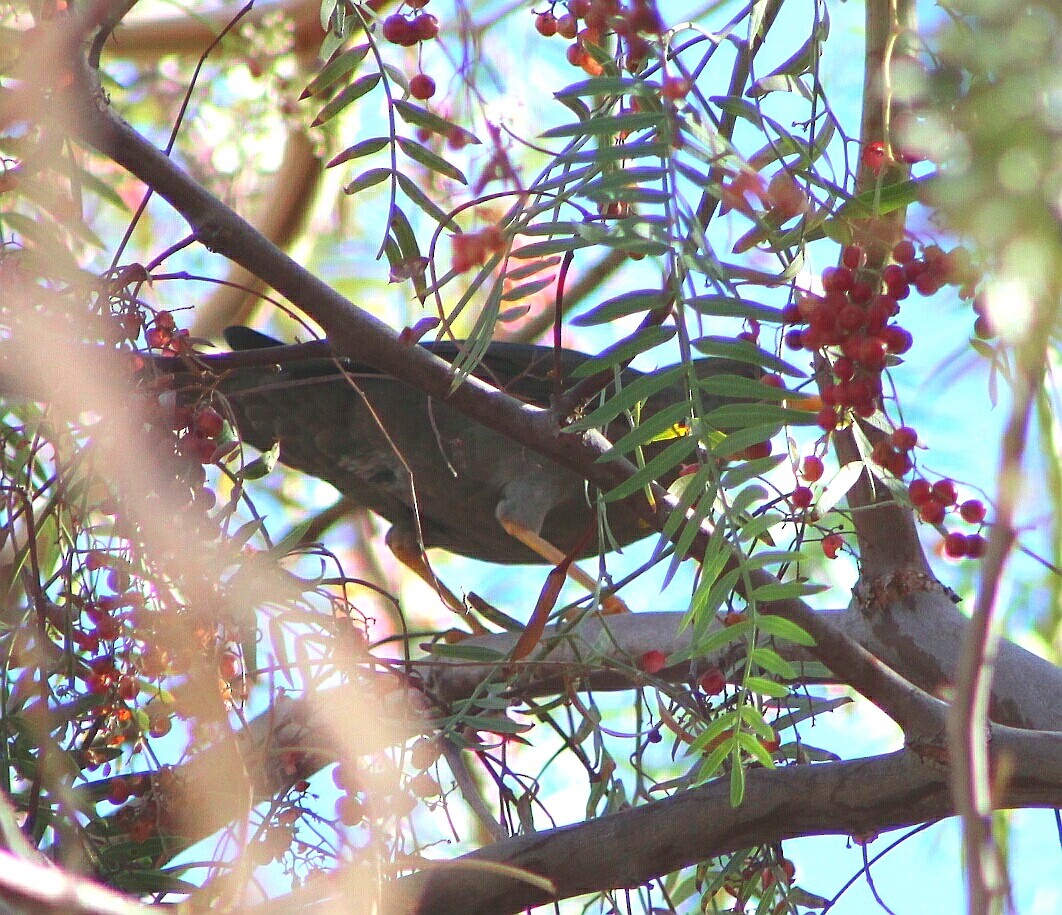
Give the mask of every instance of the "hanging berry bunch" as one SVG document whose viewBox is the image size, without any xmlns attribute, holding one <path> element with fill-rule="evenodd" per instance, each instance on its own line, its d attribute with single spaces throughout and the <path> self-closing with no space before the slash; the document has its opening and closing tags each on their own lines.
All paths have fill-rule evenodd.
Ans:
<svg viewBox="0 0 1062 915">
<path fill-rule="evenodd" d="M 879 278 L 864 269 L 865 253 L 859 245 L 848 245 L 842 250 L 841 266 L 826 269 L 822 275 L 823 295 L 804 294 L 783 310 L 783 322 L 796 326 L 785 334 L 786 347 L 795 350 L 824 351 L 832 367 L 833 381 L 822 387 L 823 406 L 818 415 L 819 427 L 831 433 L 850 411 L 863 419 L 876 414 L 882 398 L 882 375 L 891 357 L 907 353 L 913 342 L 910 332 L 894 320 L 900 311 L 900 303 L 914 292 L 931 297 L 945 285 L 958 285 L 962 296 L 971 296 L 979 277 L 962 247 L 946 253 L 937 245 L 926 246 L 918 259 L 913 243 L 905 240 L 898 243 L 892 251 L 895 262 L 884 267 Z M 894 447 L 888 457 L 883 449 L 880 462 L 901 477 L 911 466 L 903 447 Z"/>
<path fill-rule="evenodd" d="M 408 0 L 404 5 L 410 9 L 408 13 L 401 12 L 390 15 L 383 21 L 382 30 L 383 38 L 389 42 L 404 47 L 412 47 L 437 38 L 439 31 L 439 20 L 433 15 L 423 10 L 430 0 Z M 410 79 L 410 95 L 419 100 L 426 100 L 434 96 L 436 89 L 435 80 L 421 71 Z"/>
<path fill-rule="evenodd" d="M 649 58 L 651 39 L 662 34 L 664 27 L 653 0 L 635 0 L 625 5 L 619 0 L 570 0 L 563 6 L 554 3 L 548 11 L 536 14 L 536 30 L 546 37 L 558 35 L 573 42 L 567 52 L 567 60 L 574 66 L 582 68 L 588 75 L 597 76 L 604 72 L 602 64 L 590 51 L 590 47 L 603 48 L 609 35 L 618 38 L 617 59 L 623 68 L 632 73 L 640 72 Z"/>
</svg>

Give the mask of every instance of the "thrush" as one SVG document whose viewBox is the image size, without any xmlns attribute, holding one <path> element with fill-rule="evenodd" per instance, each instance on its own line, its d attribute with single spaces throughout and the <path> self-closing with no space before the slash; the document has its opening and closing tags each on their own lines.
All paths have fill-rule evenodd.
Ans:
<svg viewBox="0 0 1062 915">
<path fill-rule="evenodd" d="M 325 359 L 284 363 L 282 343 L 245 327 L 232 327 L 224 335 L 233 351 L 277 348 L 278 364 L 271 368 L 241 368 L 227 374 L 219 387 L 230 401 L 242 439 L 263 450 L 279 442 L 280 462 L 332 484 L 344 496 L 391 522 L 388 543 L 400 554 L 436 547 L 487 562 L 504 564 L 552 562 L 577 550 L 576 559 L 596 554 L 602 545 L 585 537 L 597 513 L 584 479 L 416 389 L 359 362 Z M 555 389 L 556 352 L 552 347 L 494 341 L 474 374 L 525 402 L 546 408 Z M 612 545 L 623 547 L 648 535 L 648 529 L 633 509 L 619 503 L 609 507 L 607 521 Z M 642 420 L 688 397 L 688 390 L 680 381 L 649 396 L 640 411 Z M 756 371 L 748 364 L 715 358 L 695 361 L 697 375 L 732 374 L 751 377 Z M 591 357 L 572 350 L 559 350 L 559 366 L 566 377 Z M 442 341 L 423 345 L 440 358 L 453 363 L 460 351 L 460 343 Z M 631 429 L 618 419 L 605 430 L 613 438 Z M 644 375 L 629 367 L 620 375 L 626 387 Z M 706 409 L 721 405 L 721 398 L 707 396 Z M 660 481 L 667 484 L 677 475 L 677 468 Z M 539 548 L 543 543 L 552 548 L 546 557 Z"/>
</svg>

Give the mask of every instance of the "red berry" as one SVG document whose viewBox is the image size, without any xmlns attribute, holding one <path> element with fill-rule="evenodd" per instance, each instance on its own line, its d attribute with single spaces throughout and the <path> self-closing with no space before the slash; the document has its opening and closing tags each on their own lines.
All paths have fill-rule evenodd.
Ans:
<svg viewBox="0 0 1062 915">
<path fill-rule="evenodd" d="M 852 286 L 854 282 L 854 275 L 851 269 L 844 267 L 830 267 L 823 271 L 822 280 L 823 287 L 826 292 L 847 292 Z"/>
<path fill-rule="evenodd" d="M 107 798 L 110 803 L 116 805 L 121 805 L 132 796 L 128 779 L 122 778 L 112 779 L 109 785 L 109 790 Z"/>
<path fill-rule="evenodd" d="M 830 533 L 823 538 L 821 545 L 824 555 L 830 559 L 834 559 L 843 545 L 843 539 L 838 533 Z"/>
<path fill-rule="evenodd" d="M 830 432 L 836 428 L 838 418 L 836 409 L 825 407 L 817 412 L 816 417 L 816 422 L 819 427 L 825 431 Z"/>
<path fill-rule="evenodd" d="M 894 285 L 907 282 L 904 272 L 903 266 L 899 264 L 891 264 L 884 267 L 882 271 L 882 280 L 887 285 Z"/>
<path fill-rule="evenodd" d="M 917 445 L 917 432 L 912 428 L 908 426 L 901 426 L 891 433 L 890 440 L 894 447 L 901 451 L 906 452 L 911 450 Z"/>
<path fill-rule="evenodd" d="M 968 500 L 959 505 L 959 511 L 962 518 L 969 523 L 974 524 L 979 524 L 983 522 L 986 516 L 986 509 L 983 503 L 979 500 Z"/>
<path fill-rule="evenodd" d="M 545 12 L 536 16 L 535 26 L 537 31 L 544 37 L 551 37 L 557 33 L 557 20 L 551 12 Z"/>
<path fill-rule="evenodd" d="M 939 278 L 932 273 L 927 271 L 919 275 L 914 282 L 914 286 L 921 296 L 928 297 L 934 295 L 939 291 L 942 285 Z"/>
<path fill-rule="evenodd" d="M 954 482 L 949 479 L 943 479 L 934 483 L 932 487 L 932 493 L 934 498 L 946 506 L 953 505 L 957 502 L 957 490 Z"/>
<path fill-rule="evenodd" d="M 782 308 L 780 316 L 782 324 L 791 325 L 804 323 L 804 319 L 800 312 L 799 306 L 794 302 L 789 302 Z"/>
<path fill-rule="evenodd" d="M 988 540 L 980 534 L 976 534 L 967 535 L 966 542 L 966 556 L 970 558 L 982 558 L 987 550 Z"/>
<path fill-rule="evenodd" d="M 784 341 L 787 348 L 797 351 L 804 348 L 803 330 L 794 329 L 787 332 L 784 337 Z"/>
<path fill-rule="evenodd" d="M 557 33 L 567 39 L 574 39 L 578 32 L 578 22 L 575 16 L 569 14 L 557 18 Z"/>
<path fill-rule="evenodd" d="M 931 497 L 930 499 L 922 503 L 919 508 L 919 515 L 922 521 L 934 525 L 942 523 L 946 514 L 946 506 L 942 503 Z"/>
<path fill-rule="evenodd" d="M 803 486 L 799 486 L 794 489 L 789 498 L 790 502 L 795 509 L 806 509 L 813 503 L 813 492 L 809 487 Z"/>
<path fill-rule="evenodd" d="M 765 375 L 761 378 L 761 382 L 765 385 L 779 389 L 785 389 L 784 381 L 780 375 L 772 373 L 772 374 Z"/>
<path fill-rule="evenodd" d="M 209 439 L 216 438 L 222 430 L 224 423 L 223 417 L 211 407 L 205 407 L 196 412 L 193 418 L 193 427 L 196 434 Z"/>
<path fill-rule="evenodd" d="M 897 325 L 889 325 L 882 330 L 881 334 L 881 338 L 884 342 L 889 352 L 898 355 L 905 353 L 910 350 L 913 343 L 913 336 L 905 329 Z"/>
<path fill-rule="evenodd" d="M 867 282 L 856 279 L 848 293 L 848 297 L 851 302 L 857 305 L 864 305 L 868 303 L 873 296 L 873 287 Z"/>
<path fill-rule="evenodd" d="M 668 77 L 664 79 L 661 88 L 661 96 L 671 101 L 680 101 L 688 95 L 690 90 L 690 85 L 689 81 L 681 77 Z"/>
<path fill-rule="evenodd" d="M 833 364 L 833 371 L 835 376 L 842 381 L 846 381 L 851 380 L 854 376 L 855 368 L 851 359 L 845 356 L 841 356 L 836 359 Z"/>
<path fill-rule="evenodd" d="M 753 444 L 749 446 L 740 453 L 739 458 L 750 461 L 765 458 L 771 455 L 773 448 L 772 441 L 768 440 L 763 442 Z"/>
<path fill-rule="evenodd" d="M 957 559 L 964 557 L 967 553 L 967 538 L 964 534 L 957 532 L 952 532 L 947 534 L 944 540 L 944 554 L 950 558 Z"/>
<path fill-rule="evenodd" d="M 865 319 L 865 311 L 856 304 L 850 304 L 843 307 L 838 314 L 838 322 L 841 327 L 848 331 L 853 331 L 862 327 Z"/>
<path fill-rule="evenodd" d="M 861 163 L 871 172 L 876 175 L 885 167 L 887 161 L 883 142 L 878 141 L 866 145 L 861 154 Z"/>
<path fill-rule="evenodd" d="M 977 337 L 984 340 L 989 340 L 995 337 L 995 331 L 990 321 L 987 316 L 982 315 L 975 320 L 974 327 L 974 332 Z"/>
<path fill-rule="evenodd" d="M 847 245 L 842 249 L 841 258 L 842 264 L 846 267 L 852 270 L 858 269 L 863 263 L 865 259 L 865 253 L 863 248 L 858 245 Z"/>
<path fill-rule="evenodd" d="M 413 20 L 410 26 L 413 37 L 415 41 L 429 41 L 435 39 L 439 32 L 439 25 L 438 20 L 434 15 L 426 13 L 420 13 Z"/>
<path fill-rule="evenodd" d="M 640 658 L 638 664 L 639 668 L 645 672 L 653 675 L 663 669 L 666 665 L 666 655 L 661 651 L 655 649 L 645 652 Z"/>
<path fill-rule="evenodd" d="M 824 470 L 824 465 L 821 459 L 814 455 L 809 455 L 804 460 L 802 466 L 802 476 L 809 482 L 816 482 L 823 476 Z"/>
<path fill-rule="evenodd" d="M 587 52 L 577 43 L 569 46 L 566 50 L 566 59 L 572 66 L 581 67 L 587 56 Z"/>
<path fill-rule="evenodd" d="M 404 45 L 412 38 L 412 31 L 410 22 L 403 16 L 399 14 L 393 14 L 384 20 L 382 28 L 382 34 L 385 40 L 395 44 Z"/>
<path fill-rule="evenodd" d="M 421 100 L 426 100 L 431 98 L 436 93 L 436 85 L 433 79 L 425 74 L 419 73 L 410 80 L 410 93 L 412 97 Z"/>
<path fill-rule="evenodd" d="M 871 370 L 880 371 L 886 365 L 887 343 L 880 337 L 872 336 L 864 339 L 859 349 L 858 361 Z"/>
<path fill-rule="evenodd" d="M 924 479 L 920 478 L 912 481 L 908 487 L 908 493 L 913 505 L 917 507 L 927 502 L 932 496 L 932 489 L 930 484 Z"/>
<path fill-rule="evenodd" d="M 886 288 L 888 295 L 898 301 L 902 301 L 910 297 L 911 290 L 909 285 L 905 282 L 887 284 Z"/>
<path fill-rule="evenodd" d="M 702 675 L 699 681 L 700 688 L 708 695 L 716 695 L 722 693 L 726 685 L 726 680 L 724 674 L 717 668 L 713 668 Z"/>
<path fill-rule="evenodd" d="M 905 239 L 897 243 L 894 247 L 892 253 L 893 259 L 900 265 L 908 263 L 914 259 L 916 253 L 914 244 L 909 240 Z"/>
</svg>

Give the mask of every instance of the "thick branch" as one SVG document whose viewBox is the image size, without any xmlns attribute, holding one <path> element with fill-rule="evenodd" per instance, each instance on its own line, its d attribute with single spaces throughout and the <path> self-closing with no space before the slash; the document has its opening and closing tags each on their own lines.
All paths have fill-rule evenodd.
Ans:
<svg viewBox="0 0 1062 915">
<path fill-rule="evenodd" d="M 954 812 L 943 768 L 909 750 L 871 759 L 748 773 L 744 802 L 737 810 L 730 806 L 728 779 L 724 778 L 661 801 L 591 821 L 506 840 L 398 882 L 388 912 L 447 915 L 454 912 L 500 915 L 556 900 L 623 887 L 635 887 L 668 873 L 738 849 L 810 835 L 841 835 L 883 831 L 945 818 Z M 996 807 L 1053 807 L 1062 800 L 1062 734 L 1039 734 L 1001 729 L 993 742 L 994 760 L 1013 766 L 1011 779 L 995 800 Z M 488 863 L 502 864 L 549 879 L 554 893 L 484 867 Z M 283 900 L 288 910 L 309 900 L 323 901 L 332 895 L 327 883 Z"/>
</svg>

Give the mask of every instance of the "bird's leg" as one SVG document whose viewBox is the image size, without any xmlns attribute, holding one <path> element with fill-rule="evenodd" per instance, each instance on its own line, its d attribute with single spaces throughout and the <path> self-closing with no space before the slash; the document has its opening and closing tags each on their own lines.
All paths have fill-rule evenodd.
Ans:
<svg viewBox="0 0 1062 915">
<path fill-rule="evenodd" d="M 564 552 L 546 540 L 539 534 L 517 520 L 505 515 L 500 504 L 497 513 L 498 520 L 507 533 L 555 566 L 559 566 L 567 558 Z M 573 562 L 568 565 L 567 574 L 572 580 L 581 585 L 593 594 L 598 591 L 598 582 Z M 630 612 L 625 603 L 614 595 L 607 595 L 602 598 L 602 608 L 606 614 L 614 614 Z"/>
<path fill-rule="evenodd" d="M 488 630 L 473 616 L 469 609 L 435 574 L 428 562 L 426 554 L 414 532 L 402 530 L 397 525 L 390 528 L 385 539 L 388 546 L 395 557 L 433 589 L 446 607 L 464 619 L 471 628 L 474 634 L 487 634 Z"/>
</svg>

